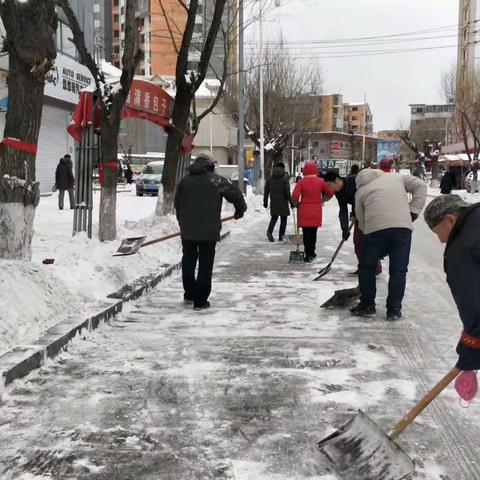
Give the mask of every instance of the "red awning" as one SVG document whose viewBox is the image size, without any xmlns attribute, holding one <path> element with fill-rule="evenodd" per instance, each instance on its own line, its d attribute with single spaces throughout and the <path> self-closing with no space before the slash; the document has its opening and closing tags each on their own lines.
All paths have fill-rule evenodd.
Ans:
<svg viewBox="0 0 480 480">
<path fill-rule="evenodd" d="M 156 84 L 147 80 L 135 78 L 132 84 L 130 92 L 122 112 L 122 119 L 127 118 L 134 118 L 146 120 L 161 126 L 168 132 L 171 127 L 170 120 L 174 99 L 164 90 Z M 70 123 L 67 129 L 70 135 L 79 142 L 86 128 L 92 124 L 94 93 L 89 91 L 83 91 L 80 95 L 80 99 L 74 112 Z M 182 153 L 193 150 L 193 136 L 188 132 L 186 132 L 182 143 Z M 97 105 L 95 115 L 95 126 L 99 128 L 99 108 Z M 113 84 L 113 89 L 119 84 Z"/>
</svg>

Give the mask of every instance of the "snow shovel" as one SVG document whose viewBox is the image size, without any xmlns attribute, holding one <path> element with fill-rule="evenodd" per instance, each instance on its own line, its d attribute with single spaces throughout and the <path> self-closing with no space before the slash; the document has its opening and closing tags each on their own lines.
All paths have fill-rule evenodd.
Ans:
<svg viewBox="0 0 480 480">
<path fill-rule="evenodd" d="M 401 421 L 397 424 L 389 435 L 385 434 L 379 426 L 361 411 L 344 426 L 320 442 L 318 446 L 321 451 L 329 460 L 334 471 L 338 473 L 342 480 L 398 480 L 405 479 L 413 473 L 415 468 L 414 462 L 410 458 L 394 441 L 435 398 L 457 377 L 461 371 L 454 367 L 438 384 L 429 391 Z"/>
<path fill-rule="evenodd" d="M 182 234 L 179 232 L 175 232 L 177 233 L 167 235 L 162 237 L 145 242 L 143 241 L 147 238 L 145 236 L 137 237 L 132 237 L 124 239 L 121 244 L 117 251 L 112 256 L 124 256 L 131 255 L 137 253 L 139 249 L 147 246 L 168 240 L 179 236 Z M 223 223 L 234 219 L 234 215 L 223 219 L 220 221 Z"/>
<path fill-rule="evenodd" d="M 299 236 L 298 217 L 298 209 L 296 209 L 296 211 L 293 216 L 294 220 L 294 226 L 296 237 L 296 250 L 290 252 L 290 256 L 289 261 L 290 263 L 295 262 L 304 262 L 305 260 L 305 253 L 301 251 L 300 250 L 300 240 Z"/>
<path fill-rule="evenodd" d="M 334 295 L 321 305 L 321 308 L 342 307 L 348 305 L 352 301 L 358 298 L 360 294 L 360 290 L 358 285 L 353 288 L 349 288 L 345 289 L 335 290 Z"/>
<path fill-rule="evenodd" d="M 342 239 L 327 266 L 318 271 L 318 275 L 314 280 L 314 281 L 318 281 L 318 280 L 326 275 L 331 269 L 332 265 L 334 262 L 337 256 L 344 244 L 346 240 Z M 355 222 L 355 219 L 353 219 L 350 224 L 348 228 L 349 233 L 350 232 Z"/>
</svg>

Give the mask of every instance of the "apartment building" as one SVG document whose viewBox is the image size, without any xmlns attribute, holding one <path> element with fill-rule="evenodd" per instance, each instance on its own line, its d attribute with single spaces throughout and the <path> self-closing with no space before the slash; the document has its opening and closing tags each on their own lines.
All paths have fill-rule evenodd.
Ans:
<svg viewBox="0 0 480 480">
<path fill-rule="evenodd" d="M 344 131 L 355 134 L 357 133 L 371 135 L 373 134 L 373 116 L 370 107 L 368 103 L 347 103 L 343 105 L 344 115 Z"/>
</svg>

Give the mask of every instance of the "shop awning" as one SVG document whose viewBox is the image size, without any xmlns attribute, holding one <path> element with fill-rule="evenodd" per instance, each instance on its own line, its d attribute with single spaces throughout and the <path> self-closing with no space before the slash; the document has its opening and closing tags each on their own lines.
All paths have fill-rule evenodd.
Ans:
<svg viewBox="0 0 480 480">
<path fill-rule="evenodd" d="M 161 126 L 168 132 L 171 127 L 170 120 L 174 100 L 162 87 L 148 80 L 141 78 L 134 78 L 130 92 L 122 112 L 122 119 L 129 118 L 133 118 L 145 120 Z M 96 129 L 100 127 L 100 107 L 96 104 L 94 113 L 95 92 L 92 88 L 88 88 L 80 93 L 80 99 L 74 112 L 70 123 L 67 129 L 71 136 L 79 142 L 86 128 L 94 122 Z M 187 152 L 192 150 L 193 146 L 193 137 L 189 132 L 185 132 L 184 138 L 182 144 L 182 152 Z M 119 88 L 119 79 L 112 83 L 112 88 Z"/>
</svg>

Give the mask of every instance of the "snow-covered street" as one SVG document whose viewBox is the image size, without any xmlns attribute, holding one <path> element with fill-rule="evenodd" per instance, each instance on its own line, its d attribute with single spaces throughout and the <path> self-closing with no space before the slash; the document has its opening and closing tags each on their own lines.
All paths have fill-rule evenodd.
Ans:
<svg viewBox="0 0 480 480">
<path fill-rule="evenodd" d="M 442 272 L 442 247 L 421 220 L 417 220 L 403 320 L 393 323 L 384 321 L 385 273 L 378 279 L 377 318 L 361 319 L 351 317 L 346 310 L 321 310 L 318 306 L 342 286 L 355 286 L 348 272 L 356 268 L 351 241 L 323 281 L 312 283 L 316 270 L 327 263 L 340 237 L 335 199 L 326 205 L 324 228 L 320 229 L 316 262 L 309 264 L 288 264 L 289 251 L 294 249 L 294 243 L 268 243 L 265 237 L 267 214 L 249 210 L 245 218 L 232 226 L 232 236 L 218 247 L 211 310 L 197 313 L 182 303 L 181 277 L 177 274 L 127 308 L 121 315 L 83 340 L 76 340 L 69 350 L 30 376 L 8 387 L 0 404 L 0 477 L 5 480 L 56 479 L 116 479 L 335 480 L 315 448 L 316 442 L 342 424 L 360 408 L 388 432 L 422 394 L 452 367 L 456 359 L 454 349 L 462 326 Z M 480 452 L 477 445 L 480 428 L 478 399 L 467 409 L 462 408 L 452 387 L 447 389 L 398 440 L 417 463 L 418 479 L 478 480 L 480 476 Z"/>
</svg>

